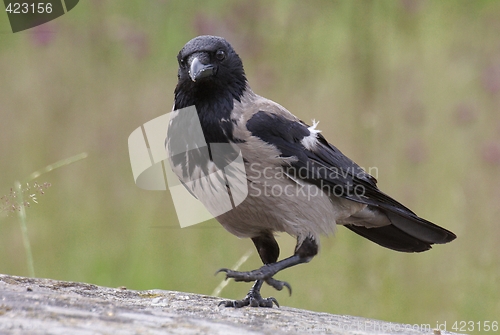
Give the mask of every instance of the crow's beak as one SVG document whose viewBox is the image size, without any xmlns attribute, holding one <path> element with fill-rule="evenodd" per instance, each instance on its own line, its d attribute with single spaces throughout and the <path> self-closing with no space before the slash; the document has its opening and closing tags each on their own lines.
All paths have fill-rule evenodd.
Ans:
<svg viewBox="0 0 500 335">
<path fill-rule="evenodd" d="M 195 81 L 206 77 L 212 76 L 215 72 L 215 66 L 211 64 L 204 64 L 200 61 L 198 57 L 193 57 L 195 58 L 192 58 L 190 66 L 189 75 L 193 82 L 197 82 Z"/>
</svg>

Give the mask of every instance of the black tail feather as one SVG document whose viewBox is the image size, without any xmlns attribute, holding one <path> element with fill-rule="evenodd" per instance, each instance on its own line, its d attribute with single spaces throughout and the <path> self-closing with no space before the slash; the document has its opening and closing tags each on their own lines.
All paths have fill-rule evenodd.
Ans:
<svg viewBox="0 0 500 335">
<path fill-rule="evenodd" d="M 382 226 L 374 227 L 373 222 L 366 221 L 366 227 L 363 222 L 359 222 L 355 225 L 351 224 L 344 225 L 349 229 L 362 236 L 382 246 L 395 250 L 405 252 L 421 252 L 431 249 L 431 244 L 441 244 L 450 242 L 456 238 L 455 234 L 433 223 L 419 217 L 411 211 L 403 211 L 403 209 L 388 207 L 383 209 L 379 207 L 378 212 L 373 211 L 383 216 L 391 222 L 391 224 Z"/>
<path fill-rule="evenodd" d="M 414 214 L 401 213 L 390 211 L 385 211 L 385 213 L 393 225 L 413 237 L 425 242 L 432 244 L 441 244 L 450 242 L 456 238 L 456 235 L 449 231 L 424 219 L 421 218 Z"/>
<path fill-rule="evenodd" d="M 431 249 L 431 243 L 423 241 L 406 233 L 395 226 L 391 225 L 373 228 L 367 228 L 363 226 L 359 226 L 350 224 L 345 225 L 345 227 L 358 234 L 384 247 L 394 250 L 404 252 L 422 252 Z"/>
</svg>

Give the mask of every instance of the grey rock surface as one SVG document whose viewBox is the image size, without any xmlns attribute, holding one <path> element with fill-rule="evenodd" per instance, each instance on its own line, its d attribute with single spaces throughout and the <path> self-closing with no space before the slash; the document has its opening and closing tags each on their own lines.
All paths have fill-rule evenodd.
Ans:
<svg viewBox="0 0 500 335">
<path fill-rule="evenodd" d="M 419 334 L 450 334 L 452 333 L 414 326 L 349 316 L 335 315 L 285 307 L 277 308 L 244 308 L 238 309 L 218 307 L 220 298 L 188 293 L 158 290 L 136 291 L 120 288 L 108 288 L 89 284 L 45 279 L 0 275 L 0 334 L 71 334 L 75 335 L 108 334 L 124 335 L 133 334 L 266 334 Z"/>
</svg>

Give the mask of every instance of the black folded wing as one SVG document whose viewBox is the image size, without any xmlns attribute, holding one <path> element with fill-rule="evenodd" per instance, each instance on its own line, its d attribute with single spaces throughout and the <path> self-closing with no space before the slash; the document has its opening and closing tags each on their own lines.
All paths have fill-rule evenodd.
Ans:
<svg viewBox="0 0 500 335">
<path fill-rule="evenodd" d="M 327 142 L 323 136 L 301 122 L 292 120 L 281 115 L 260 111 L 253 116 L 247 123 L 247 129 L 255 136 L 279 149 L 284 157 L 290 157 L 294 158 L 289 165 L 284 166 L 288 174 L 299 179 L 316 185 L 331 195 L 344 198 L 371 206 L 387 216 L 393 225 L 374 228 L 368 228 L 356 223 L 356 225 L 347 224 L 346 227 L 364 237 L 385 247 L 400 251 L 414 252 L 428 250 L 431 244 L 449 242 L 456 238 L 453 233 L 426 220 L 419 217 L 409 209 L 389 196 L 380 191 L 376 185 L 376 179 L 367 173 L 335 147 Z"/>
</svg>

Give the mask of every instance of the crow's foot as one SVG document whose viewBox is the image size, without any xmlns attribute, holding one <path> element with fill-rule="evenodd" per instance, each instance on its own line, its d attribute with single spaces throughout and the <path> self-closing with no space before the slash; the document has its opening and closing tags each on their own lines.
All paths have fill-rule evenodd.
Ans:
<svg viewBox="0 0 500 335">
<path fill-rule="evenodd" d="M 265 281 L 269 285 L 276 289 L 276 290 L 281 291 L 285 286 L 289 291 L 290 296 L 291 294 L 291 286 L 287 282 L 274 279 L 272 276 L 275 272 L 268 266 L 264 266 L 256 270 L 245 272 L 235 271 L 225 268 L 219 269 L 216 273 L 222 272 L 226 272 L 226 279 L 233 278 L 236 282 L 242 281 L 246 282 L 257 281 Z"/>
<path fill-rule="evenodd" d="M 265 270 L 269 269 L 266 265 L 256 270 L 243 272 L 231 270 L 232 269 L 223 268 L 219 269 L 216 273 L 217 274 L 221 272 L 226 272 L 226 279 L 232 278 L 238 282 L 242 281 L 246 282 L 250 282 L 258 280 L 265 280 L 272 277 L 276 272 L 267 271 Z"/>
<path fill-rule="evenodd" d="M 263 298 L 260 293 L 260 289 L 262 285 L 262 280 L 257 280 L 244 299 L 240 300 L 232 300 L 220 301 L 219 306 L 239 308 L 246 306 L 255 307 L 265 307 L 272 308 L 274 304 L 279 307 L 278 301 L 273 297 Z"/>
</svg>

